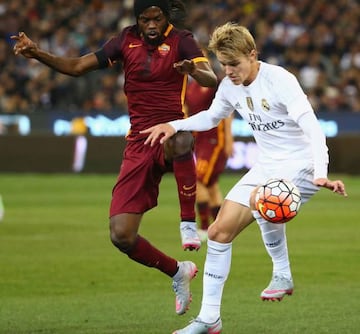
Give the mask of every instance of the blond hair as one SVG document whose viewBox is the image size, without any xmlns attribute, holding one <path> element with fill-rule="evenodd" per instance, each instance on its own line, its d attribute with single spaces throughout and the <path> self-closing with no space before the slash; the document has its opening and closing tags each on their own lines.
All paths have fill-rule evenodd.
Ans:
<svg viewBox="0 0 360 334">
<path fill-rule="evenodd" d="M 210 50 L 216 54 L 218 52 L 222 54 L 230 59 L 236 57 L 240 55 L 249 55 L 253 50 L 257 51 L 255 40 L 247 28 L 235 23 L 229 22 L 225 24 L 216 28 L 213 33 L 210 39 L 208 47 Z"/>
</svg>

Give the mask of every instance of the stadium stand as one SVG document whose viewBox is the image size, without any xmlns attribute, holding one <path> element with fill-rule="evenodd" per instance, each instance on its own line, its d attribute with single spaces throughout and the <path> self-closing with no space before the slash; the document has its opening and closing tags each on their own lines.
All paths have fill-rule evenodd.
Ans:
<svg viewBox="0 0 360 334">
<path fill-rule="evenodd" d="M 125 26 L 134 23 L 132 8 L 133 0 L 118 1 L 104 0 L 61 0 L 51 1 L 29 0 L 15 0 L 0 2 L 0 113 L 10 114 L 19 113 L 33 113 L 43 111 L 95 112 L 110 113 L 115 110 L 126 113 L 125 97 L 122 90 L 123 78 L 120 65 L 116 70 L 93 72 L 81 78 L 72 78 L 55 72 L 33 60 L 29 61 L 21 57 L 13 57 L 11 35 L 24 31 L 43 48 L 60 55 L 77 56 L 89 51 L 94 51 L 102 45 L 108 37 L 115 34 Z M 201 43 L 206 45 L 212 29 L 226 21 L 238 21 L 249 28 L 257 40 L 261 59 L 284 66 L 298 76 L 302 85 L 317 111 L 341 112 L 345 111 L 360 112 L 360 3 L 356 0 L 335 0 L 331 2 L 323 0 L 265 0 L 260 2 L 243 0 L 215 1 L 187 1 L 188 15 L 187 26 Z"/>
</svg>

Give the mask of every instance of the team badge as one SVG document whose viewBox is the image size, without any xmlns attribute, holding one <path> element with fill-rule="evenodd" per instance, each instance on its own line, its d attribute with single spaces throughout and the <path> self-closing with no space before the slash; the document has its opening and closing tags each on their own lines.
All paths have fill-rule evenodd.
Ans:
<svg viewBox="0 0 360 334">
<path fill-rule="evenodd" d="M 248 108 L 252 111 L 254 111 L 254 105 L 251 97 L 246 97 L 247 104 Z"/>
<path fill-rule="evenodd" d="M 267 103 L 266 99 L 263 98 L 261 102 L 262 107 L 264 111 L 270 111 L 270 106 L 268 102 Z"/>
<path fill-rule="evenodd" d="M 160 55 L 164 56 L 168 54 L 170 50 L 170 46 L 164 43 L 162 44 L 158 47 L 158 52 L 159 50 Z"/>
</svg>

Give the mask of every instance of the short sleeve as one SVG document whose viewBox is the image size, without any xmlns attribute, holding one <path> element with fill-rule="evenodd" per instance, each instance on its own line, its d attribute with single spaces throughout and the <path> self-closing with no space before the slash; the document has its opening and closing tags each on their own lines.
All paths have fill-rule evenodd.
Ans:
<svg viewBox="0 0 360 334">
<path fill-rule="evenodd" d="M 181 59 L 188 59 L 190 60 L 203 57 L 205 62 L 207 60 L 200 48 L 198 44 L 195 40 L 191 32 L 185 30 L 183 31 L 182 31 L 180 35 L 179 48 L 179 54 Z"/>
</svg>

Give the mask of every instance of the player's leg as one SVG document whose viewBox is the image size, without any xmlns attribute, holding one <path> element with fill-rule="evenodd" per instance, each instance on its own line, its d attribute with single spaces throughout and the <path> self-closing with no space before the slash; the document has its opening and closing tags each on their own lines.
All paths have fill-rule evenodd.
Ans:
<svg viewBox="0 0 360 334">
<path fill-rule="evenodd" d="M 159 185 L 163 174 L 165 170 L 162 147 L 158 145 L 151 147 L 140 142 L 128 142 L 125 149 L 123 162 L 118 179 L 112 191 L 112 198 L 110 208 L 110 234 L 112 243 L 122 252 L 128 255 L 129 258 L 143 265 L 156 268 L 169 276 L 173 278 L 174 290 L 176 294 L 176 313 L 183 314 L 188 307 L 191 300 L 190 287 L 190 281 L 195 275 L 197 270 L 195 264 L 187 261 L 183 262 L 179 262 L 163 253 L 138 234 L 138 232 L 143 213 L 156 206 L 159 190 Z"/>
<path fill-rule="evenodd" d="M 218 213 L 221 205 L 224 199 L 219 183 L 220 176 L 224 172 L 227 160 L 227 156 L 224 147 L 218 154 L 215 164 L 213 166 L 211 174 L 208 179 L 208 183 L 207 185 L 210 197 L 210 202 L 209 202 L 211 214 L 214 221 Z M 215 155 L 215 151 L 213 154 Z"/>
<path fill-rule="evenodd" d="M 168 256 L 155 247 L 147 240 L 138 234 L 138 230 L 142 216 L 142 214 L 135 214 L 123 213 L 110 217 L 110 234 L 112 243 L 122 252 L 126 254 L 130 259 L 148 267 L 154 267 L 167 275 L 173 279 L 173 286 L 176 296 L 176 313 L 180 315 L 185 313 L 188 308 L 191 301 L 190 282 L 195 276 L 197 272 L 197 268 L 195 264 L 189 261 L 180 262 Z"/>
<path fill-rule="evenodd" d="M 198 213 L 200 220 L 200 227 L 198 230 L 199 238 L 203 241 L 207 240 L 208 235 L 207 231 L 209 226 L 211 222 L 215 220 L 220 209 L 223 199 L 222 193 L 220 189 L 219 185 L 217 181 L 210 185 L 206 186 L 202 183 L 198 181 L 197 186 L 197 191 L 196 202 Z"/>
<path fill-rule="evenodd" d="M 223 288 L 230 270 L 232 246 L 233 239 L 247 226 L 253 221 L 250 209 L 236 202 L 225 200 L 214 223 L 209 226 L 208 233 L 208 247 L 204 269 L 202 305 L 199 316 L 203 321 L 210 323 L 216 321 L 220 315 L 220 307 Z"/>
<path fill-rule="evenodd" d="M 203 242 L 207 239 L 207 230 L 211 222 L 214 221 L 219 210 L 223 199 L 218 183 L 219 174 L 224 170 L 225 161 L 220 145 L 215 145 L 218 141 L 214 138 L 198 135 L 196 138 L 195 149 L 196 163 L 197 185 L 196 203 L 198 215 L 200 219 L 200 224 L 198 233 Z"/>
<path fill-rule="evenodd" d="M 221 205 L 223 201 L 223 197 L 218 181 L 215 182 L 208 187 L 208 189 L 210 196 L 210 202 L 209 202 L 211 214 L 211 215 L 214 221 L 215 220 L 219 211 Z"/>
<path fill-rule="evenodd" d="M 262 218 L 258 212 L 253 208 L 255 192 L 252 193 L 252 203 L 253 215 L 257 222 L 260 229 L 265 248 L 271 258 L 273 266 L 271 282 L 261 293 L 260 297 L 264 300 L 277 300 L 281 301 L 284 296 L 292 294 L 294 287 L 290 264 L 286 233 L 287 224 L 274 224 L 269 222 Z M 272 166 L 273 170 L 267 169 L 268 177 L 261 176 L 263 181 L 272 177 L 278 177 L 292 180 L 298 186 L 302 196 L 302 201 L 305 202 L 318 190 L 312 183 L 312 171 L 306 167 L 302 169 L 300 161 L 293 164 L 288 164 L 284 169 L 284 166 Z M 307 162 L 304 162 L 305 166 L 307 166 Z"/>
<path fill-rule="evenodd" d="M 261 216 L 255 208 L 255 197 L 256 189 L 255 187 L 250 196 L 250 206 L 252 210 L 253 217 L 255 218 L 260 229 L 263 242 L 266 250 L 272 260 L 273 268 L 271 281 L 268 286 L 262 292 L 260 297 L 264 300 L 281 300 L 286 294 L 291 295 L 293 291 L 293 284 L 287 245 L 286 230 L 285 224 L 274 224 L 267 221 L 263 218 Z M 270 176 L 265 175 L 262 168 L 257 165 L 246 174 L 247 182 L 250 180 L 258 180 L 258 184 L 264 183 Z"/>
<path fill-rule="evenodd" d="M 207 216 L 206 224 L 202 224 L 201 228 L 198 232 L 201 238 L 206 238 L 208 233 L 203 233 L 212 221 L 215 221 L 221 205 L 223 201 L 223 196 L 219 184 L 219 178 L 225 167 L 226 161 L 226 156 L 224 150 L 219 150 L 219 145 L 214 146 L 210 141 L 200 141 L 195 148 L 197 160 L 197 177 L 202 183 L 204 188 L 206 186 L 207 202 L 206 204 Z M 201 205 L 197 197 L 198 207 Z"/>
<path fill-rule="evenodd" d="M 180 214 L 181 218 L 180 229 L 182 244 L 184 250 L 197 250 L 201 247 L 201 242 L 197 233 L 195 206 L 196 196 L 196 180 L 195 163 L 192 150 L 193 144 L 193 135 L 189 132 L 180 132 L 177 133 L 165 143 L 165 159 L 172 162 L 174 175 L 177 183 L 178 194 L 180 206 Z"/>
<path fill-rule="evenodd" d="M 241 231 L 253 221 L 253 218 L 250 209 L 236 202 L 225 200 L 214 223 L 210 225 L 208 245 L 203 277 L 203 294 L 201 308 L 198 317 L 188 326 L 181 330 L 176 331 L 173 333 L 220 333 L 221 329 L 220 310 L 223 291 L 224 286 L 230 271 L 232 248 L 232 241 Z"/>
<path fill-rule="evenodd" d="M 201 182 L 198 179 L 197 183 L 196 204 L 196 205 L 198 216 L 200 221 L 200 225 L 198 231 L 199 236 L 202 241 L 208 240 L 207 239 L 207 232 L 210 222 L 210 215 L 211 217 L 210 207 L 209 203 L 210 199 L 208 188 Z"/>
<path fill-rule="evenodd" d="M 254 209 L 253 215 L 257 222 L 260 229 L 263 241 L 267 252 L 272 259 L 273 267 L 273 271 L 271 280 L 268 286 L 262 292 L 260 297 L 264 300 L 281 300 L 286 295 L 291 295 L 294 287 L 292 277 L 288 252 L 286 233 L 286 224 L 275 224 L 268 222 L 260 216 L 260 214 Z"/>
<path fill-rule="evenodd" d="M 122 252 L 128 255 L 129 258 L 148 267 L 155 267 L 169 276 L 173 277 L 177 271 L 177 261 L 174 259 L 166 255 L 152 245 L 144 238 L 138 234 L 138 230 L 143 214 L 122 213 L 111 217 L 110 220 L 110 235 L 113 245 Z"/>
</svg>

